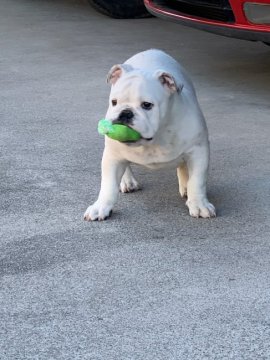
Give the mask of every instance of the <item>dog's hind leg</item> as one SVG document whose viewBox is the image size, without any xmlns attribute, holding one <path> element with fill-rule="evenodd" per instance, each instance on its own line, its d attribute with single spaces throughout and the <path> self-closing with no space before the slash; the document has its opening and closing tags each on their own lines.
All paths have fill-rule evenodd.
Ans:
<svg viewBox="0 0 270 360">
<path fill-rule="evenodd" d="M 188 199 L 186 205 L 188 206 L 190 215 L 193 217 L 200 218 L 198 217 L 206 218 L 215 217 L 216 215 L 215 207 L 208 200 L 206 192 L 206 185 L 208 169 L 209 157 L 209 147 L 208 143 L 205 143 L 204 146 L 198 146 L 194 147 L 192 152 L 189 153 L 189 157 L 187 163 L 189 175 L 189 178 L 187 186 L 187 191 Z"/>
<path fill-rule="evenodd" d="M 177 169 L 177 174 L 179 186 L 179 192 L 182 198 L 186 197 L 187 195 L 187 185 L 189 177 L 188 173 L 188 169 L 186 163 L 184 162 L 182 163 L 181 163 Z"/>
<path fill-rule="evenodd" d="M 136 191 L 141 189 L 141 188 L 138 182 L 135 178 L 129 165 L 127 167 L 123 176 L 121 180 L 120 187 L 120 191 L 123 193 L 127 193 Z"/>
</svg>

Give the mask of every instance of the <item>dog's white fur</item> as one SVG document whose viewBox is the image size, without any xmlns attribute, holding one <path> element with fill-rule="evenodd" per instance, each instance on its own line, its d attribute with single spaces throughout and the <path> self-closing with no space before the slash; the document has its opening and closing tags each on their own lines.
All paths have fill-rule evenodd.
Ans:
<svg viewBox="0 0 270 360">
<path fill-rule="evenodd" d="M 139 189 L 139 185 L 133 175 L 129 164 L 133 163 L 142 165 L 154 169 L 165 167 L 176 167 L 179 184 L 179 192 L 182 197 L 187 196 L 186 204 L 191 216 L 207 218 L 215 216 L 215 208 L 207 199 L 206 186 L 209 158 L 209 148 L 208 133 L 203 114 L 198 103 L 193 85 L 185 71 L 172 57 L 159 50 L 150 50 L 136 54 L 123 64 L 113 66 L 108 75 L 108 82 L 112 83 L 110 98 L 110 104 L 106 116 L 108 120 L 115 121 L 123 110 L 131 109 L 134 114 L 134 118 L 130 126 L 141 133 L 142 139 L 135 143 L 122 143 L 105 137 L 105 147 L 102 162 L 102 176 L 101 187 L 98 199 L 93 205 L 89 206 L 84 215 L 85 220 L 104 220 L 109 217 L 118 197 L 119 187 L 122 192 L 129 192 Z M 153 103 L 153 108 L 149 110 L 142 109 L 142 102 Z M 117 100 L 117 105 L 112 104 L 112 100 Z"/>
</svg>

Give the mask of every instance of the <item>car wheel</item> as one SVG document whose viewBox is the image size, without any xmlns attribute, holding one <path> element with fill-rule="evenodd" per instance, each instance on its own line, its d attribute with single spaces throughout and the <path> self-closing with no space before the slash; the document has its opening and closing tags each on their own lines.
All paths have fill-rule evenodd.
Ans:
<svg viewBox="0 0 270 360">
<path fill-rule="evenodd" d="M 115 18 L 136 18 L 151 17 L 150 13 L 145 8 L 143 0 L 131 0 L 127 1 L 119 0 L 88 0 L 93 7 L 102 13 L 108 16 Z"/>
</svg>

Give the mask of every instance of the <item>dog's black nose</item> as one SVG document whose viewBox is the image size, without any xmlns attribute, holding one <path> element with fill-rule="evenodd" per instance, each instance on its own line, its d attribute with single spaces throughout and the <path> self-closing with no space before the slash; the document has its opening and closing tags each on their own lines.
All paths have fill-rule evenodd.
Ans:
<svg viewBox="0 0 270 360">
<path fill-rule="evenodd" d="M 134 114 L 130 109 L 126 109 L 124 110 L 119 114 L 118 119 L 114 122 L 117 122 L 123 124 L 131 125 L 132 124 L 132 120 L 134 116 Z"/>
</svg>

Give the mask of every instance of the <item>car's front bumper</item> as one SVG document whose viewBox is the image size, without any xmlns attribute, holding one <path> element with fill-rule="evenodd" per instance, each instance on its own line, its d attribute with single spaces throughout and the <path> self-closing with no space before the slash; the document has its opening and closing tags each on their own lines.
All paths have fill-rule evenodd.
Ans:
<svg viewBox="0 0 270 360">
<path fill-rule="evenodd" d="M 149 0 L 145 0 L 145 5 L 149 12 L 156 16 L 167 19 L 190 26 L 218 34 L 226 36 L 249 40 L 266 42 L 270 43 L 270 24 L 253 24 L 247 20 L 244 11 L 244 5 L 248 0 L 230 0 L 230 4 L 235 18 L 233 22 L 226 22 L 203 18 L 198 16 L 194 16 L 172 9 L 166 5 L 166 1 Z M 257 0 L 256 3 L 270 4 L 269 0 Z"/>
</svg>

